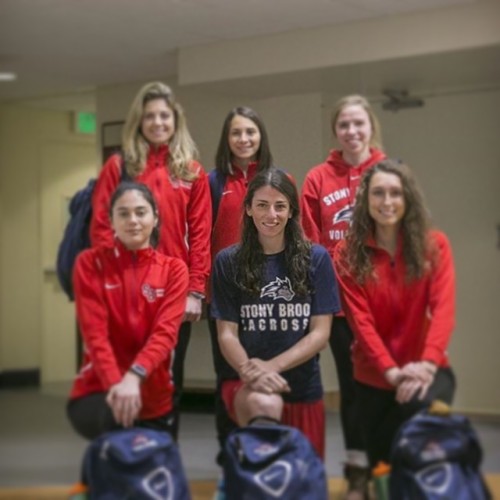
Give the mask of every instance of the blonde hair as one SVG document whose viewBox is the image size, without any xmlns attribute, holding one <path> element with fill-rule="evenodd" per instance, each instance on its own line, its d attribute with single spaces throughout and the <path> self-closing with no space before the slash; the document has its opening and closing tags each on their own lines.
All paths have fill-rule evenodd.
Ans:
<svg viewBox="0 0 500 500">
<path fill-rule="evenodd" d="M 345 107 L 358 105 L 362 107 L 368 115 L 372 129 L 372 134 L 370 140 L 370 146 L 374 147 L 378 149 L 383 149 L 381 127 L 378 119 L 370 103 L 364 96 L 354 94 L 352 95 L 345 96 L 338 100 L 332 112 L 331 125 L 334 137 L 337 137 L 335 129 L 337 120 L 339 115 Z"/>
<path fill-rule="evenodd" d="M 193 160 L 198 158 L 197 148 L 188 130 L 185 115 L 181 106 L 176 100 L 170 87 L 161 82 L 150 82 L 142 87 L 133 100 L 124 125 L 122 135 L 122 143 L 127 173 L 133 178 L 144 171 L 150 146 L 141 131 L 141 126 L 144 107 L 147 102 L 158 99 L 163 99 L 174 114 L 175 132 L 169 143 L 169 153 L 168 166 L 171 173 L 174 177 L 190 181 L 197 177 L 197 172 L 193 170 Z"/>
</svg>

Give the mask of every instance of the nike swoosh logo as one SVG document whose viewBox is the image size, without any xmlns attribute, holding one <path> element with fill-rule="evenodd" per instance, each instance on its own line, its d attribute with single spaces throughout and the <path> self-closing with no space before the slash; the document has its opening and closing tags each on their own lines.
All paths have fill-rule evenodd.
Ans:
<svg viewBox="0 0 500 500">
<path fill-rule="evenodd" d="M 222 192 L 222 196 L 223 196 L 225 195 L 234 192 L 231 190 L 226 191 Z"/>
<path fill-rule="evenodd" d="M 105 283 L 104 285 L 106 289 L 111 290 L 111 289 L 115 289 L 121 286 L 121 284 L 113 284 Z"/>
<path fill-rule="evenodd" d="M 266 476 L 262 476 L 265 481 L 269 481 L 283 474 L 283 472 L 281 471 L 277 471 L 264 475 Z"/>
</svg>

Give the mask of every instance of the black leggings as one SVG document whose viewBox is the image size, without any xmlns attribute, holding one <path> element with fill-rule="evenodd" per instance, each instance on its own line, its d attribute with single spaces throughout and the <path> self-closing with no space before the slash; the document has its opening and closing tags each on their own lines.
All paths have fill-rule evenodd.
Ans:
<svg viewBox="0 0 500 500">
<path fill-rule="evenodd" d="M 175 356 L 172 370 L 173 374 L 174 389 L 173 402 L 173 408 L 172 415 L 174 420 L 172 426 L 172 435 L 177 442 L 180 423 L 180 403 L 183 392 L 184 380 L 184 364 L 191 333 L 191 322 L 183 322 L 179 329 L 178 342 L 175 348 Z"/>
<path fill-rule="evenodd" d="M 370 464 L 373 468 L 380 461 L 390 462 L 390 453 L 394 437 L 401 425 L 419 411 L 428 407 L 433 400 L 438 399 L 451 405 L 455 390 L 455 377 L 451 368 L 439 369 L 425 399 L 421 401 L 415 397 L 407 403 L 401 404 L 395 400 L 395 391 L 382 389 L 357 382 L 359 413 Z"/>
<path fill-rule="evenodd" d="M 227 363 L 221 352 L 219 345 L 216 325 L 216 321 L 210 317 L 210 307 L 208 306 L 207 311 L 208 321 L 207 319 L 210 334 L 214 368 L 216 375 L 215 410 L 215 422 L 218 442 L 220 449 L 217 458 L 218 464 L 222 466 L 224 458 L 223 455 L 224 444 L 229 433 L 238 426 L 235 423 L 229 416 L 225 405 L 222 399 L 221 388 L 222 384 L 221 373 L 221 367 Z"/>
<path fill-rule="evenodd" d="M 353 450 L 364 451 L 365 447 L 356 401 L 357 389 L 353 374 L 353 365 L 351 357 L 351 347 L 353 340 L 353 335 L 345 317 L 334 317 L 329 341 L 331 350 L 334 356 L 340 392 L 340 415 L 345 446 L 346 450 Z"/>
<path fill-rule="evenodd" d="M 92 440 L 104 433 L 113 430 L 122 429 L 123 427 L 115 421 L 111 409 L 106 402 L 106 393 L 94 393 L 89 395 L 74 399 L 69 401 L 66 408 L 68 418 L 73 427 L 78 434 L 88 440 Z M 174 420 L 170 412 L 162 416 L 146 420 L 135 420 L 134 426 L 142 427 L 172 433 L 172 428 Z"/>
</svg>

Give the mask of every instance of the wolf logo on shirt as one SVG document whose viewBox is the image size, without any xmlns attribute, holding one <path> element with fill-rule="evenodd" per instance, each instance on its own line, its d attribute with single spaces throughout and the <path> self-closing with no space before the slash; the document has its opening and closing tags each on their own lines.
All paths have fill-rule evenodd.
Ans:
<svg viewBox="0 0 500 500">
<path fill-rule="evenodd" d="M 274 299 L 282 298 L 287 301 L 291 301 L 295 295 L 290 282 L 289 278 L 281 279 L 277 276 L 276 279 L 265 286 L 261 290 L 260 298 L 268 296 Z"/>
<path fill-rule="evenodd" d="M 348 205 L 337 212 L 336 212 L 333 218 L 333 224 L 336 224 L 340 222 L 350 222 L 352 218 L 353 211 L 353 207 L 350 205 Z"/>
</svg>

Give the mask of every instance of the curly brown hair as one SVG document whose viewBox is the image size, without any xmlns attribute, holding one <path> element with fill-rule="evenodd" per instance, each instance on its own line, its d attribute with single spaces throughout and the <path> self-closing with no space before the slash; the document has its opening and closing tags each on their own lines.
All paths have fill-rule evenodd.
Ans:
<svg viewBox="0 0 500 500">
<path fill-rule="evenodd" d="M 285 228 L 285 263 L 288 276 L 297 295 L 305 296 L 311 293 L 309 272 L 311 257 L 311 244 L 304 237 L 300 221 L 300 213 L 299 198 L 296 186 L 286 173 L 272 166 L 269 170 L 258 173 L 250 183 L 244 201 L 244 207 L 249 209 L 256 191 L 264 186 L 270 186 L 286 196 L 289 202 L 291 211 L 291 217 L 288 221 Z M 236 254 L 237 280 L 242 289 L 251 295 L 259 295 L 261 290 L 265 258 L 264 252 L 258 237 L 258 233 L 252 218 L 244 210 L 241 241 Z"/>
<path fill-rule="evenodd" d="M 349 272 L 353 275 L 358 283 L 363 284 L 368 277 L 372 275 L 373 267 L 371 258 L 373 250 L 366 243 L 368 238 L 375 234 L 375 223 L 369 212 L 369 203 L 368 198 L 370 183 L 373 175 L 380 172 L 393 174 L 399 177 L 402 185 L 405 204 L 405 212 L 401 222 L 401 229 L 403 240 L 403 255 L 407 270 L 407 280 L 419 278 L 426 272 L 432 245 L 428 237 L 430 226 L 429 212 L 426 207 L 422 193 L 410 168 L 397 160 L 387 159 L 378 163 L 364 173 L 357 195 L 353 215 L 353 222 L 346 238 L 346 243 L 343 258 L 348 267 Z"/>
</svg>

